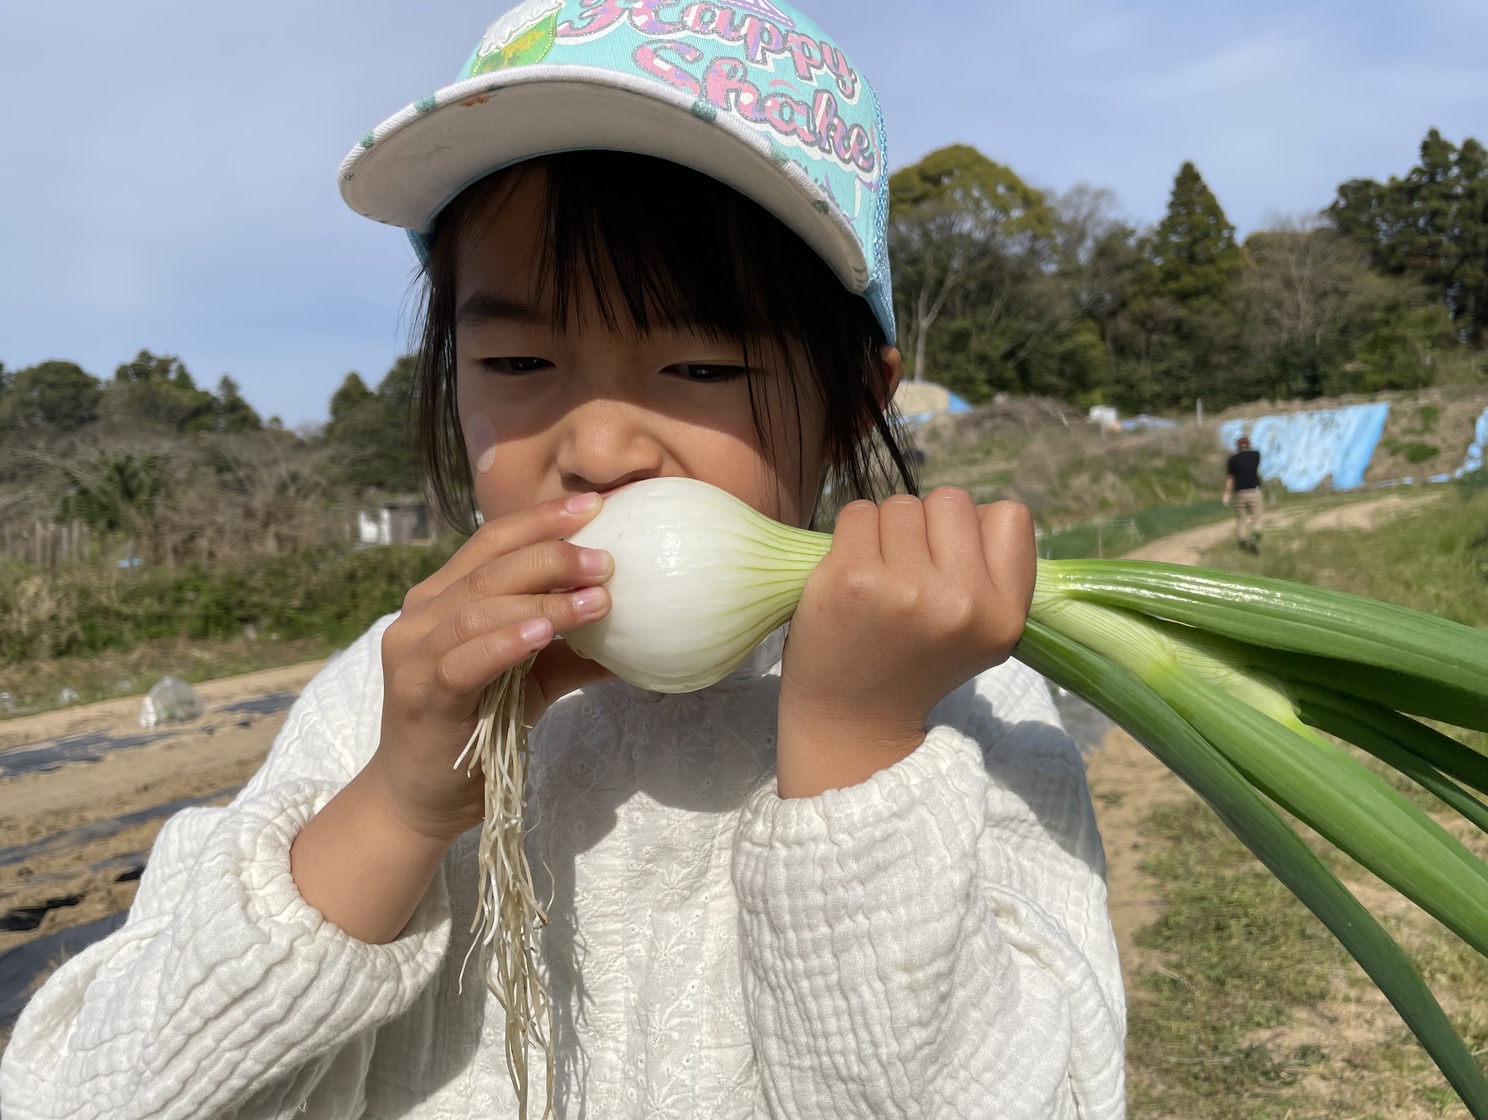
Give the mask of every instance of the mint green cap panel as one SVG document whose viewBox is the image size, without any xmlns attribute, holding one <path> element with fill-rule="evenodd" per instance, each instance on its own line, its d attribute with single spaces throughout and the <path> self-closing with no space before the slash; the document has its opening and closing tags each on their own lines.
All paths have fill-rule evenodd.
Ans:
<svg viewBox="0 0 1488 1120">
<path fill-rule="evenodd" d="M 862 292 L 891 339 L 894 334 L 886 240 L 888 200 L 885 132 L 873 90 L 837 45 L 817 24 L 788 4 L 772 0 L 528 0 L 493 23 L 455 80 L 536 64 L 576 66 L 647 80 L 694 98 L 694 114 L 704 120 L 746 127 L 765 139 L 779 162 L 794 162 L 820 191 L 822 206 L 834 208 L 856 232 L 870 275 Z"/>
</svg>

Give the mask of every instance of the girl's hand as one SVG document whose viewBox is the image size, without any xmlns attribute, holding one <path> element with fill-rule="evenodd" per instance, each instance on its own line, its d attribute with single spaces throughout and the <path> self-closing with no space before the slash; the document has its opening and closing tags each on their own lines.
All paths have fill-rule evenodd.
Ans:
<svg viewBox="0 0 1488 1120">
<path fill-rule="evenodd" d="M 611 601 L 603 585 L 614 568 L 608 552 L 581 548 L 561 540 L 589 521 L 602 505 L 597 494 L 549 502 L 485 523 L 440 570 L 408 592 L 399 618 L 388 627 L 381 642 L 385 689 L 379 747 L 363 773 L 394 816 L 415 833 L 447 844 L 483 818 L 482 776 L 452 767 L 476 726 L 482 689 L 504 672 L 539 653 L 528 679 L 526 721 L 533 725 L 552 701 L 580 686 L 611 675 L 602 666 L 579 657 L 561 643 L 550 645 L 555 635 L 605 616 Z"/>
<path fill-rule="evenodd" d="M 907 755 L 923 740 L 925 720 L 933 706 L 962 683 L 1007 658 L 1022 633 L 1032 596 L 1037 561 L 1032 522 L 1027 507 L 1009 501 L 978 507 L 964 490 L 946 487 L 925 497 L 894 496 L 878 507 L 865 501 L 851 503 L 839 515 L 831 551 L 808 580 L 785 647 L 780 694 L 777 775 L 781 797 L 807 796 L 858 783 Z"/>
</svg>

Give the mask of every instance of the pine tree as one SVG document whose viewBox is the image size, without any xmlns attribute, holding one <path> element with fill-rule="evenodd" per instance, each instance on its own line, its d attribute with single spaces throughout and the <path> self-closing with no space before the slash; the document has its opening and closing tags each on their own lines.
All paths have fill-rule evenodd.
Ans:
<svg viewBox="0 0 1488 1120">
<path fill-rule="evenodd" d="M 241 395 L 238 384 L 225 373 L 219 381 L 214 409 L 215 431 L 230 433 L 261 430 L 263 426 L 261 418 L 252 407 Z"/>
<path fill-rule="evenodd" d="M 110 411 L 116 423 L 124 427 L 164 427 L 178 432 L 209 431 L 213 429 L 215 400 L 211 393 L 199 388 L 182 361 L 174 355 L 158 355 L 142 349 L 133 360 L 120 364 L 116 369 L 113 384 L 109 387 Z"/>
<path fill-rule="evenodd" d="M 1342 184 L 1327 214 L 1337 230 L 1367 250 L 1373 264 L 1383 272 L 1420 281 L 1429 287 L 1446 307 L 1464 339 L 1479 346 L 1488 340 L 1488 149 L 1470 136 L 1458 148 L 1432 128 L 1421 143 L 1419 162 L 1403 178 L 1391 177 L 1384 185 L 1374 180 L 1353 180 Z"/>
<path fill-rule="evenodd" d="M 374 396 L 356 371 L 350 371 L 330 400 L 329 411 L 329 420 L 324 433 L 327 440 L 336 441 L 341 430 L 346 428 L 354 415 L 363 404 Z"/>
<path fill-rule="evenodd" d="M 1235 239 L 1235 227 L 1227 219 L 1219 203 L 1191 161 L 1183 164 L 1176 176 L 1165 215 L 1150 237 L 1148 249 L 1154 272 L 1153 293 L 1181 304 L 1200 299 L 1224 299 L 1238 275 L 1243 258 Z"/>
<path fill-rule="evenodd" d="M 1236 400 L 1238 322 L 1232 303 L 1244 258 L 1235 240 L 1235 229 L 1193 164 L 1186 161 L 1176 175 L 1165 217 L 1143 241 L 1145 265 L 1124 315 L 1137 360 L 1123 372 L 1126 401 L 1144 408 L 1189 407 L 1198 397 L 1214 402 Z"/>
<path fill-rule="evenodd" d="M 378 490 L 386 492 L 409 492 L 417 489 L 418 477 L 414 454 L 410 412 L 416 361 L 410 354 L 397 359 L 374 393 L 354 371 L 348 375 L 331 399 L 330 420 L 324 431 L 325 440 L 337 448 L 342 480 L 359 490 Z"/>
</svg>

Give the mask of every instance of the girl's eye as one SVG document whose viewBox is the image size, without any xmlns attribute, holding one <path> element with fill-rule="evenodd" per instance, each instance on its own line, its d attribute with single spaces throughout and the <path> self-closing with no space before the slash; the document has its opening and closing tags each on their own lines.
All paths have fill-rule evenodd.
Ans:
<svg viewBox="0 0 1488 1120">
<path fill-rule="evenodd" d="M 666 368 L 670 372 L 674 372 L 693 381 L 705 383 L 715 383 L 729 381 L 747 374 L 747 367 L 740 365 L 733 365 L 717 363 L 678 363 Z"/>
<path fill-rule="evenodd" d="M 489 357 L 481 360 L 481 366 L 489 372 L 508 375 L 517 375 L 531 373 L 550 366 L 553 364 L 545 359 L 535 357 Z"/>
</svg>

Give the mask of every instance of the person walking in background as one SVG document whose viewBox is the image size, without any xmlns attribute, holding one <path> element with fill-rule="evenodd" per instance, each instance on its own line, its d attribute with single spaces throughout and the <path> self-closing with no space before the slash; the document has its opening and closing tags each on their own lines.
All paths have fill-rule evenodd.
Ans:
<svg viewBox="0 0 1488 1120">
<path fill-rule="evenodd" d="M 1235 453 L 1228 459 L 1227 474 L 1222 501 L 1227 506 L 1234 500 L 1236 537 L 1239 548 L 1258 554 L 1262 530 L 1263 504 L 1260 477 L 1260 453 L 1252 449 L 1248 437 L 1242 436 L 1237 440 Z"/>
</svg>

